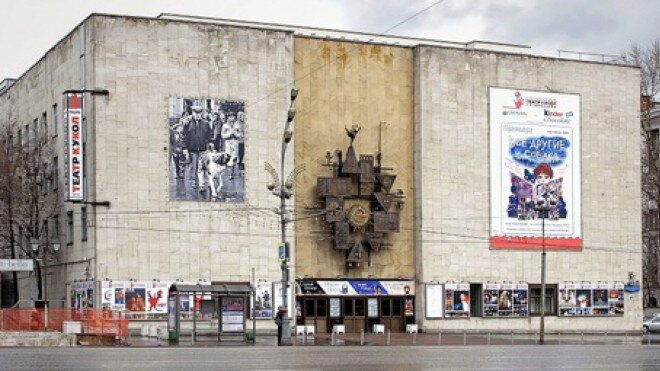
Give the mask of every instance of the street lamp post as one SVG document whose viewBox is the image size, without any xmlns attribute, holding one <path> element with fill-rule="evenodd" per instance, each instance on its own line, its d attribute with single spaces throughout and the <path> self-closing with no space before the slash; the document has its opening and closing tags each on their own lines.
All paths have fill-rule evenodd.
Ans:
<svg viewBox="0 0 660 371">
<path fill-rule="evenodd" d="M 268 190 L 280 199 L 279 211 L 281 234 L 281 243 L 284 244 L 284 257 L 280 264 L 282 275 L 282 299 L 284 315 L 282 319 L 282 337 L 281 342 L 284 344 L 290 344 L 290 325 L 291 319 L 288 314 L 289 264 L 288 266 L 289 254 L 288 243 L 286 240 L 286 225 L 288 221 L 286 215 L 286 206 L 285 201 L 293 196 L 293 184 L 291 175 L 285 181 L 284 172 L 285 154 L 293 135 L 292 123 L 295 116 L 294 102 L 298 94 L 298 89 L 294 87 L 290 92 L 290 106 L 287 115 L 287 121 L 283 133 L 281 150 L 280 175 L 279 179 L 270 165 L 266 162 L 266 169 L 270 172 L 273 177 L 273 181 L 267 185 Z"/>
<path fill-rule="evenodd" d="M 544 322 L 545 318 L 546 290 L 546 256 L 545 233 L 545 220 L 549 211 L 556 203 L 556 201 L 548 199 L 548 195 L 546 191 L 543 195 L 543 200 L 538 200 L 534 209 L 536 211 L 541 213 L 542 225 L 541 231 L 542 237 L 541 271 L 541 310 L 540 319 L 539 340 L 539 344 L 544 345 L 544 336 L 545 326 Z"/>
<path fill-rule="evenodd" d="M 31 248 L 36 257 L 35 260 L 42 260 L 44 267 L 44 275 L 42 292 L 43 294 L 41 299 L 44 301 L 44 329 L 47 330 L 48 324 L 48 258 L 47 250 L 50 247 L 48 241 L 45 246 L 42 250 L 43 259 L 38 259 L 39 251 L 41 246 L 38 239 L 32 239 L 30 243 L 31 244 Z M 56 253 L 60 251 L 60 245 L 59 241 L 56 236 L 51 243 L 53 252 Z"/>
</svg>

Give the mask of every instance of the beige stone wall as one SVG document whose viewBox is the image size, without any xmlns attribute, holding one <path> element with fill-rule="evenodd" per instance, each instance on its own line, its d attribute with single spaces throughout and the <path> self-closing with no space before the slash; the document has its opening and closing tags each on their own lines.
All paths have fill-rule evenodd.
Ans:
<svg viewBox="0 0 660 371">
<path fill-rule="evenodd" d="M 416 115 L 415 152 L 417 175 L 418 264 L 419 292 L 424 292 L 422 283 L 434 281 L 500 282 L 504 281 L 540 283 L 540 252 L 489 250 L 489 155 L 488 86 L 494 86 L 581 94 L 582 107 L 581 138 L 583 250 L 579 252 L 549 252 L 547 256 L 547 282 L 552 283 L 567 281 L 627 281 L 629 271 L 641 279 L 639 87 L 639 71 L 633 68 L 555 59 L 427 47 L 417 47 L 415 54 L 415 91 Z M 548 318 L 549 329 L 598 328 L 638 330 L 641 317 L 641 294 L 625 295 L 625 318 Z M 423 298 L 420 294 L 417 303 L 417 317 L 428 328 L 538 328 L 538 319 L 443 321 L 424 321 Z"/>
<path fill-rule="evenodd" d="M 278 280 L 277 246 L 279 233 L 274 207 L 280 202 L 265 189 L 270 175 L 264 171 L 264 161 L 279 164 L 279 147 L 288 105 L 289 90 L 292 80 L 292 37 L 289 33 L 164 20 L 98 16 L 93 18 L 96 84 L 111 91 L 109 97 L 96 102 L 96 198 L 112 202 L 109 211 L 99 211 L 96 221 L 98 233 L 97 245 L 99 278 L 173 281 L 178 278 L 188 281 L 203 279 L 225 281 L 249 281 L 251 268 L 256 268 L 257 279 Z M 238 204 L 211 202 L 170 201 L 168 190 L 169 160 L 168 103 L 169 97 L 194 97 L 245 101 L 246 113 L 245 152 L 246 174 L 246 202 Z M 286 164 L 290 169 L 293 157 L 289 156 Z"/>
<path fill-rule="evenodd" d="M 297 112 L 294 137 L 296 146 L 295 165 L 306 167 L 297 179 L 296 217 L 301 218 L 312 213 L 304 208 L 320 204 L 315 192 L 317 176 L 331 176 L 330 170 L 322 165 L 326 152 L 340 148 L 345 154 L 349 141 L 344 128 L 359 123 L 362 128 L 354 144 L 356 153 L 375 154 L 378 147 L 378 128 L 381 121 L 388 122 L 383 131 L 383 164 L 394 168 L 397 178 L 392 189 L 403 189 L 408 200 L 401 215 L 401 232 L 389 234 L 390 249 L 372 254 L 371 265 L 348 270 L 346 266 L 344 252 L 334 250 L 328 233 L 315 233 L 325 225 L 320 219 L 302 219 L 296 223 L 296 275 L 301 276 L 333 278 L 340 275 L 349 277 L 414 278 L 414 220 L 413 107 L 413 55 L 411 49 L 405 48 L 303 38 L 295 38 L 295 81 L 301 92 L 296 103 Z"/>
</svg>

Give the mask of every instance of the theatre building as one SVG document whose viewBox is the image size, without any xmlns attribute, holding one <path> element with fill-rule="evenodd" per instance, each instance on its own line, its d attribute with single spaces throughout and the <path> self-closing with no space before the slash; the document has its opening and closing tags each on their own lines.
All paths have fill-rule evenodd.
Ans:
<svg viewBox="0 0 660 371">
<path fill-rule="evenodd" d="M 281 304 L 278 200 L 267 186 L 283 176 L 292 186 L 294 196 L 287 201 L 287 233 L 291 247 L 290 314 L 298 325 L 314 326 L 317 333 L 330 332 L 338 324 L 349 332 L 372 331 L 375 324 L 397 333 L 416 323 L 421 331 L 510 329 L 530 332 L 538 329 L 541 297 L 541 250 L 547 250 L 546 328 L 550 330 L 638 330 L 643 310 L 638 287 L 641 274 L 641 237 L 639 115 L 639 70 L 630 66 L 534 56 L 526 46 L 485 42 L 461 43 L 228 20 L 174 16 L 147 18 L 92 14 L 0 94 L 0 123 L 15 131 L 22 147 L 41 135 L 48 139 L 56 193 L 64 201 L 58 214 L 46 220 L 49 233 L 22 237 L 21 243 L 58 239 L 63 245 L 48 268 L 48 300 L 75 307 L 90 306 L 122 311 L 137 321 L 165 319 L 167 291 L 171 284 L 251 283 L 257 290 L 254 301 L 231 304 L 263 327 L 272 327 L 273 309 Z M 293 86 L 297 87 L 293 136 L 284 159 L 284 174 L 279 174 L 282 137 Z M 189 297 L 180 310 L 213 317 L 206 298 Z M 20 275 L 21 299 L 36 298 L 35 274 Z M 72 140 L 76 115 L 82 123 L 80 144 Z M 83 174 L 73 172 L 72 157 L 83 163 Z"/>
</svg>

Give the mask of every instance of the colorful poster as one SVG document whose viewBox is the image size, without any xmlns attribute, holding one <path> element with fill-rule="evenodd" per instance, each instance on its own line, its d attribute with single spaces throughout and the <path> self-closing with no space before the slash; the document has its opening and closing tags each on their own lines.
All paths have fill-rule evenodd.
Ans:
<svg viewBox="0 0 660 371">
<path fill-rule="evenodd" d="M 580 147 L 580 96 L 575 94 L 562 94 L 490 87 L 490 167 L 491 189 L 491 247 L 498 249 L 540 249 L 544 245 L 549 250 L 581 250 Z"/>
<path fill-rule="evenodd" d="M 146 290 L 146 302 L 147 306 L 146 309 L 147 313 L 152 314 L 167 314 L 167 298 L 168 296 L 170 283 L 154 282 L 150 282 L 152 283 L 147 283 L 148 287 Z"/>
<path fill-rule="evenodd" d="M 245 193 L 245 168 L 244 164 L 245 146 L 244 140 L 245 120 L 245 102 L 210 99 L 172 98 L 169 102 L 169 128 L 170 150 L 169 190 L 170 200 L 182 201 L 243 202 Z"/>
<path fill-rule="evenodd" d="M 256 290 L 254 298 L 252 298 L 252 303 L 254 311 L 254 317 L 258 319 L 270 319 L 274 316 L 273 309 L 273 299 L 272 290 L 273 284 L 269 281 L 258 281 L 256 284 Z"/>
<path fill-rule="evenodd" d="M 274 310 L 273 315 L 275 315 L 278 307 L 283 306 L 282 293 L 282 282 L 278 281 L 273 283 L 274 303 Z M 290 319 L 293 315 L 293 309 L 291 303 L 293 302 L 292 297 L 292 285 L 289 285 L 287 292 L 287 300 L 289 304 L 287 308 L 288 315 Z"/>
<path fill-rule="evenodd" d="M 444 314 L 445 318 L 470 318 L 470 308 L 469 283 L 446 283 L 444 286 Z"/>
<path fill-rule="evenodd" d="M 425 299 L 426 306 L 425 309 L 426 314 L 426 318 L 430 319 L 435 318 L 443 318 L 443 288 L 441 284 L 426 284 L 425 287 L 426 292 Z"/>
<path fill-rule="evenodd" d="M 67 157 L 66 168 L 67 176 L 66 180 L 67 186 L 67 200 L 72 201 L 83 201 L 85 197 L 83 180 L 84 182 L 84 155 L 84 140 L 83 135 L 84 131 L 83 108 L 83 93 L 67 93 L 65 97 L 65 115 L 67 143 L 66 150 Z"/>
<path fill-rule="evenodd" d="M 145 300 L 146 294 L 146 284 L 142 282 L 129 282 L 128 286 L 125 291 L 125 310 L 128 312 L 146 312 L 146 304 Z"/>
</svg>

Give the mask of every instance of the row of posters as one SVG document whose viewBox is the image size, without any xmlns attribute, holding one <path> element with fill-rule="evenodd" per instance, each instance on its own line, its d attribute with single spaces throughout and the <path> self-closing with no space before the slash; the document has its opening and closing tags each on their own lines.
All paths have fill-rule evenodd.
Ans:
<svg viewBox="0 0 660 371">
<path fill-rule="evenodd" d="M 559 316 L 622 316 L 624 313 L 624 283 L 610 283 L 602 282 L 597 284 L 591 283 L 564 283 L 559 285 Z"/>
<path fill-rule="evenodd" d="M 496 283 L 488 283 L 484 285 L 483 312 L 484 317 L 528 317 L 528 285 L 524 283 L 515 284 L 509 283 L 502 284 Z"/>
<path fill-rule="evenodd" d="M 171 282 L 164 282 L 152 281 L 146 282 L 124 281 L 101 281 L 101 307 L 104 309 L 127 312 L 154 314 L 167 314 L 167 299 Z"/>
<path fill-rule="evenodd" d="M 576 94 L 563 94 L 517 89 L 510 89 L 491 87 L 489 91 L 491 210 L 491 247 L 495 249 L 541 249 L 543 245 L 550 250 L 580 250 L 582 245 L 580 197 L 580 96 Z M 546 202 L 547 209 L 538 209 L 539 202 Z M 544 234 L 541 225 L 545 223 Z"/>
</svg>

